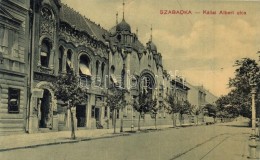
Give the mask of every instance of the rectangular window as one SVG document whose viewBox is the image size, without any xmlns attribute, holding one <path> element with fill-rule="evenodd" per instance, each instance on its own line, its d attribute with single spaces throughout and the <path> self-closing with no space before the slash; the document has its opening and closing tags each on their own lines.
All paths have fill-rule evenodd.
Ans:
<svg viewBox="0 0 260 160">
<path fill-rule="evenodd" d="M 9 88 L 8 91 L 8 113 L 19 113 L 20 97 L 20 89 Z"/>
<path fill-rule="evenodd" d="M 108 110 L 108 107 L 105 107 L 104 110 L 104 116 L 106 119 L 108 112 L 107 114 Z"/>
<path fill-rule="evenodd" d="M 95 116 L 95 106 L 92 106 L 91 111 L 91 118 L 94 118 Z"/>
</svg>

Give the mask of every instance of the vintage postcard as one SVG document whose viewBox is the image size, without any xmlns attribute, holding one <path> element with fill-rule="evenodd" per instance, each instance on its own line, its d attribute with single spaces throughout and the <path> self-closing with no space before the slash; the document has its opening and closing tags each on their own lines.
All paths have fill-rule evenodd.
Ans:
<svg viewBox="0 0 260 160">
<path fill-rule="evenodd" d="M 255 0 L 115 0 L 0 0 L 0 160 L 28 160 L 154 160 L 235 160 L 260 159 L 260 143 L 259 139 L 260 121 L 260 1 Z"/>
</svg>

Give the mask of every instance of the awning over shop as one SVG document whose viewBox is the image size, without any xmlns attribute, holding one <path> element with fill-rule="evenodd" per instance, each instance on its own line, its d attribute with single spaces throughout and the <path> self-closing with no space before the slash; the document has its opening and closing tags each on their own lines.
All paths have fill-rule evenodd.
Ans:
<svg viewBox="0 0 260 160">
<path fill-rule="evenodd" d="M 71 60 L 67 58 L 67 63 L 70 68 L 73 68 Z"/>
<path fill-rule="evenodd" d="M 80 70 L 82 73 L 82 74 L 86 75 L 91 76 L 91 73 L 89 69 L 84 63 L 80 63 L 79 66 Z"/>
<path fill-rule="evenodd" d="M 111 79 L 113 83 L 117 84 L 118 83 L 116 78 L 114 74 L 111 74 Z"/>
<path fill-rule="evenodd" d="M 41 54 L 39 55 L 47 57 L 47 53 L 45 52 L 41 52 Z"/>
</svg>

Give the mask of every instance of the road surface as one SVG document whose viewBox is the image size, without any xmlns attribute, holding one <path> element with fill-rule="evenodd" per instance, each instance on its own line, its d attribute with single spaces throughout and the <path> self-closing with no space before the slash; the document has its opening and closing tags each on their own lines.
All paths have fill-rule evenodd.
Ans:
<svg viewBox="0 0 260 160">
<path fill-rule="evenodd" d="M 154 131 L 146 133 L 137 133 L 126 136 L 122 136 L 111 138 L 98 139 L 76 143 L 65 144 L 45 146 L 33 148 L 22 149 L 0 152 L 0 160 L 13 160 L 17 159 L 22 160 L 96 160 L 176 160 L 234 160 L 246 159 L 248 153 L 247 149 L 248 145 L 248 139 L 250 131 L 250 128 L 239 126 L 243 123 L 233 122 L 228 125 L 224 124 L 220 125 L 197 126 L 182 128 L 171 128 L 159 131 Z"/>
</svg>

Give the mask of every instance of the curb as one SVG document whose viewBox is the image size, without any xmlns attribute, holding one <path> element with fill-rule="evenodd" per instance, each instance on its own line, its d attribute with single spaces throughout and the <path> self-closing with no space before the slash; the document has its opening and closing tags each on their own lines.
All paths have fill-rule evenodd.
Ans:
<svg viewBox="0 0 260 160">
<path fill-rule="evenodd" d="M 13 150 L 23 149 L 30 148 L 34 148 L 44 146 L 57 145 L 62 144 L 77 143 L 83 141 L 81 142 L 86 141 L 88 141 L 101 139 L 112 138 L 122 136 L 128 136 L 132 134 L 126 133 L 119 134 L 121 133 L 118 134 L 98 137 L 88 138 L 82 138 L 74 140 L 63 141 L 55 142 L 44 143 L 42 144 L 28 145 L 19 147 L 15 147 L 7 148 L 0 149 L 0 152 L 8 151 Z"/>
</svg>

